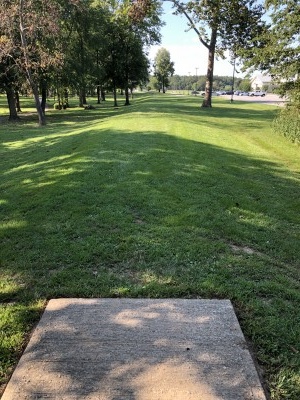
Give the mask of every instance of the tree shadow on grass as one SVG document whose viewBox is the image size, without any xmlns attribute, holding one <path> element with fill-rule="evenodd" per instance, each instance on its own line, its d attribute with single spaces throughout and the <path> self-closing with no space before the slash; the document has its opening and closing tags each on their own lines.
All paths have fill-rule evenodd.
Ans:
<svg viewBox="0 0 300 400">
<path fill-rule="evenodd" d="M 28 143 L 35 148 L 34 161 L 17 165 L 4 172 L 2 207 L 4 217 L 1 232 L 5 245 L 4 266 L 12 264 L 14 272 L 20 271 L 34 281 L 41 282 L 41 277 L 35 277 L 36 269 L 44 271 L 43 275 L 48 276 L 47 270 L 55 270 L 61 268 L 93 268 L 99 265 L 111 271 L 114 265 L 127 264 L 134 266 L 138 254 L 143 268 L 167 264 L 176 260 L 175 265 L 210 263 L 212 254 L 230 251 L 229 244 L 235 243 L 253 248 L 253 256 L 265 255 L 286 263 L 295 263 L 299 257 L 297 245 L 299 215 L 296 207 L 299 197 L 298 174 L 285 171 L 275 163 L 255 159 L 211 145 L 150 132 L 144 134 L 95 130 L 91 129 L 78 137 L 70 135 L 58 138 L 47 148 L 47 137 L 40 144 Z M 79 144 L 88 140 L 95 145 L 86 154 Z M 16 148 L 14 160 L 23 159 L 25 148 Z M 47 150 L 42 153 L 38 146 Z M 200 251 L 194 241 L 199 242 Z M 62 154 L 56 152 L 59 147 Z"/>
<path fill-rule="evenodd" d="M 209 119 L 218 117 L 221 121 L 221 123 L 224 122 L 224 118 L 234 118 L 242 121 L 240 123 L 250 120 L 260 121 L 273 120 L 276 110 L 271 108 L 267 110 L 261 107 L 257 108 L 255 104 L 242 102 L 233 104 L 218 99 L 214 103 L 212 108 L 201 108 L 202 100 L 194 97 L 162 96 L 148 95 L 143 98 L 143 100 L 136 100 L 136 104 L 141 112 L 153 112 L 171 114 L 183 117 L 184 116 L 193 116 L 201 118 L 204 116 Z M 131 111 L 135 108 L 134 102 Z M 159 103 L 159 108 L 158 110 L 157 103 Z"/>
</svg>

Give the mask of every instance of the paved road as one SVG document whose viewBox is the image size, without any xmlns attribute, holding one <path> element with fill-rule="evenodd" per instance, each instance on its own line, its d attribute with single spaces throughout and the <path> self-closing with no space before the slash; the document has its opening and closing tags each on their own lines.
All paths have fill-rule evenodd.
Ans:
<svg viewBox="0 0 300 400">
<path fill-rule="evenodd" d="M 274 105 L 282 106 L 286 103 L 285 99 L 276 94 L 268 94 L 264 97 L 248 96 L 241 96 L 233 95 L 233 100 L 260 103 Z M 225 95 L 221 97 L 231 99 L 231 95 Z"/>
</svg>

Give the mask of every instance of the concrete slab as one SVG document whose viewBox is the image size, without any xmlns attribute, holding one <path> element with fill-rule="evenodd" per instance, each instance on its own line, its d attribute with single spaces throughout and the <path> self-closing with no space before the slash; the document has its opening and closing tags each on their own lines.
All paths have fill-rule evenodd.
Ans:
<svg viewBox="0 0 300 400">
<path fill-rule="evenodd" d="M 254 365 L 230 301 L 226 300 L 160 299 L 57 299 L 50 301 L 3 395 L 2 400 L 48 399 L 67 400 L 73 399 L 106 400 L 266 400 Z"/>
</svg>

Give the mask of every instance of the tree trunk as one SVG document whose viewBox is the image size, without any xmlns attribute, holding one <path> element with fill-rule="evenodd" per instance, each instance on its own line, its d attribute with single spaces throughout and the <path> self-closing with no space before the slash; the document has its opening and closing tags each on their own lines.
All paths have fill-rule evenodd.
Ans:
<svg viewBox="0 0 300 400">
<path fill-rule="evenodd" d="M 97 104 L 100 104 L 101 102 L 101 93 L 100 86 L 98 83 L 97 88 Z"/>
<path fill-rule="evenodd" d="M 215 28 L 213 31 L 212 29 L 208 56 L 208 63 L 206 80 L 205 91 L 205 96 L 202 105 L 202 107 L 212 107 L 212 95 L 213 79 L 214 61 L 215 55 L 215 51 L 217 36 L 217 31 Z"/>
<path fill-rule="evenodd" d="M 45 115 L 42 109 L 39 97 L 39 94 L 37 86 L 35 85 L 33 81 L 31 83 L 31 87 L 33 92 L 34 100 L 35 98 L 35 103 L 38 115 L 39 123 L 40 126 L 46 125 L 46 120 Z"/>
<path fill-rule="evenodd" d="M 65 110 L 65 108 L 69 108 L 69 96 L 68 91 L 66 88 L 64 91 L 63 107 Z"/>
<path fill-rule="evenodd" d="M 86 93 L 85 87 L 82 92 L 82 98 L 83 104 L 87 104 Z"/>
<path fill-rule="evenodd" d="M 84 86 L 82 86 L 79 90 L 79 107 L 83 107 L 85 105 L 83 104 L 87 104 L 86 99 L 86 90 Z"/>
<path fill-rule="evenodd" d="M 79 107 L 83 107 L 83 103 L 84 105 L 83 100 L 81 90 L 79 90 Z"/>
<path fill-rule="evenodd" d="M 101 95 L 101 99 L 102 101 L 106 101 L 105 92 L 101 87 L 100 91 Z"/>
<path fill-rule="evenodd" d="M 41 86 L 41 107 L 44 114 L 45 115 L 46 102 L 47 94 L 47 84 L 45 80 L 46 79 L 42 79 Z"/>
<path fill-rule="evenodd" d="M 126 72 L 125 89 L 125 104 L 123 105 L 127 106 L 130 105 L 129 96 L 129 86 L 128 81 L 129 83 L 129 79 L 128 68 Z"/>
<path fill-rule="evenodd" d="M 19 119 L 16 108 L 16 104 L 15 97 L 14 89 L 9 85 L 5 87 L 8 105 L 10 114 L 9 115 L 9 121 L 15 121 Z"/>
<path fill-rule="evenodd" d="M 86 91 L 85 87 L 81 87 L 83 88 L 80 88 L 79 93 L 79 106 L 82 107 L 86 104 L 87 104 L 86 95 Z"/>
<path fill-rule="evenodd" d="M 28 52 L 27 37 L 26 39 L 23 17 L 23 13 L 24 1 L 20 0 L 19 5 L 20 9 L 20 13 L 19 17 L 20 19 L 19 23 L 20 35 L 25 64 L 24 67 L 27 75 L 27 79 L 32 90 L 34 96 L 36 108 L 38 113 L 39 125 L 41 126 L 46 124 L 45 114 L 43 112 L 39 99 L 38 89 L 36 84 L 31 70 L 29 57 Z"/>
<path fill-rule="evenodd" d="M 129 96 L 129 90 L 128 85 L 126 85 L 125 90 L 125 106 L 126 106 L 130 105 Z"/>
<path fill-rule="evenodd" d="M 114 80 L 113 85 L 113 89 L 114 103 L 114 107 L 118 107 L 117 100 L 117 95 L 116 84 Z"/>
<path fill-rule="evenodd" d="M 17 91 L 16 89 L 14 94 L 15 96 L 15 104 L 17 112 L 21 112 L 20 101 L 18 89 Z"/>
</svg>

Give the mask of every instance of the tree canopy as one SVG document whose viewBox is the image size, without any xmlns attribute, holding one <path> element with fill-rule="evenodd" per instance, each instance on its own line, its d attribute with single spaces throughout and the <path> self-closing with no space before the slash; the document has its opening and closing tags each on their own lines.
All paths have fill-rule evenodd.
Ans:
<svg viewBox="0 0 300 400">
<path fill-rule="evenodd" d="M 154 74 L 157 79 L 159 86 L 159 87 L 165 94 L 165 91 L 169 84 L 169 77 L 172 76 L 175 70 L 174 67 L 174 62 L 172 62 L 170 57 L 170 53 L 167 49 L 163 48 L 160 48 L 157 53 L 155 57 L 154 64 Z"/>
<path fill-rule="evenodd" d="M 300 3 L 296 0 L 266 0 L 265 5 L 270 17 L 271 22 L 265 30 L 252 42 L 252 46 L 247 49 L 241 49 L 240 54 L 245 60 L 245 67 L 255 68 L 270 73 L 279 86 L 281 95 L 288 95 L 300 104 Z"/>
<path fill-rule="evenodd" d="M 86 104 L 86 88 L 92 84 L 100 90 L 104 85 L 114 91 L 116 105 L 116 87 L 123 88 L 126 93 L 126 104 L 129 104 L 128 95 L 129 89 L 145 81 L 148 74 L 148 63 L 146 55 L 147 46 L 159 42 L 160 38 L 159 30 L 162 23 L 160 19 L 161 6 L 157 0 L 122 0 L 117 2 L 112 0 L 35 0 L 0 0 L 1 13 L 0 26 L 0 88 L 4 88 L 7 94 L 11 118 L 17 117 L 15 106 L 15 96 L 26 78 L 28 87 L 34 96 L 40 125 L 45 124 L 45 99 L 48 87 L 52 85 L 57 93 L 60 106 L 67 106 L 67 101 L 62 100 L 69 88 L 76 90 L 80 105 Z"/>
<path fill-rule="evenodd" d="M 238 48 L 247 48 L 250 41 L 263 29 L 264 25 L 262 17 L 264 11 L 262 6 L 259 1 L 253 0 L 210 0 L 212 1 L 202 0 L 182 2 L 178 0 L 168 0 L 173 3 L 175 12 L 185 15 L 187 22 L 189 28 L 195 31 L 201 44 L 207 48 L 208 52 L 207 75 L 205 91 L 205 96 L 202 107 L 211 107 L 211 97 L 215 55 L 224 56 L 225 51 L 229 49 L 234 59 L 237 55 Z"/>
</svg>

